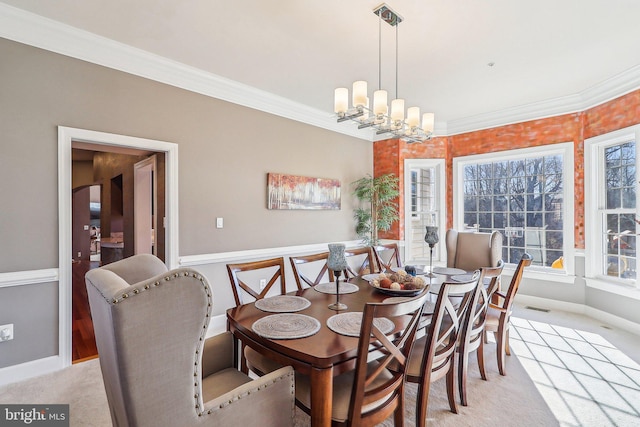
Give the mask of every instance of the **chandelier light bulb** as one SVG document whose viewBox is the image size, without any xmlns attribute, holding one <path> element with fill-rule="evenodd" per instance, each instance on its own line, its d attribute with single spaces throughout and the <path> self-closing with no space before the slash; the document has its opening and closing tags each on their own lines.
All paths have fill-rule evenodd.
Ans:
<svg viewBox="0 0 640 427">
<path fill-rule="evenodd" d="M 424 113 L 423 115 L 422 124 L 422 128 L 425 133 L 432 133 L 434 129 L 434 113 Z"/>
<path fill-rule="evenodd" d="M 377 116 L 386 114 L 388 109 L 387 102 L 387 90 L 378 90 L 374 92 L 373 103 L 375 104 L 373 105 L 374 113 Z"/>
<path fill-rule="evenodd" d="M 336 88 L 335 90 L 334 105 L 334 109 L 335 113 L 340 114 L 345 114 L 348 109 L 348 88 Z"/>
<path fill-rule="evenodd" d="M 414 128 L 419 126 L 420 122 L 420 108 L 418 107 L 411 107 L 407 109 L 407 124 L 409 128 Z"/>
<path fill-rule="evenodd" d="M 352 103 L 353 107 L 364 107 L 366 103 L 367 93 L 367 81 L 355 81 L 353 84 L 352 99 Z"/>
<path fill-rule="evenodd" d="M 391 118 L 394 122 L 403 121 L 404 119 L 404 99 L 394 99 L 391 103 Z"/>
</svg>

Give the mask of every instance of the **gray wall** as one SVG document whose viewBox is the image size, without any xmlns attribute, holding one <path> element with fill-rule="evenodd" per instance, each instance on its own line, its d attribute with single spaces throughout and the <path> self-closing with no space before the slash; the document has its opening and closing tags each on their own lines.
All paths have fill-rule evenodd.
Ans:
<svg viewBox="0 0 640 427">
<path fill-rule="evenodd" d="M 350 183 L 373 170 L 373 149 L 371 143 L 201 95 L 0 38 L 0 204 L 0 273 L 58 268 L 57 125 L 65 126 L 179 143 L 179 252 L 180 256 L 350 240 L 354 240 Z M 0 288 L 0 324 L 15 323 L 16 339 L 11 345 L 2 343 L 0 367 L 57 354 L 57 286 L 44 286 L 56 292 L 33 293 L 40 285 Z M 342 209 L 338 211 L 271 211 L 266 209 L 266 174 L 273 172 L 339 179 L 342 184 Z M 27 328 L 38 315 L 48 319 L 36 328 Z M 224 217 L 224 229 L 215 229 L 215 217 Z"/>
</svg>

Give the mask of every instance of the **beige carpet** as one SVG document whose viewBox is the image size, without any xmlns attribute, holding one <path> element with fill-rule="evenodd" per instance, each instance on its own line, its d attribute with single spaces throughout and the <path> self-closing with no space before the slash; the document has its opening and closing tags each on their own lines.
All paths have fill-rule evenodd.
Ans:
<svg viewBox="0 0 640 427">
<path fill-rule="evenodd" d="M 472 363 L 469 378 L 469 407 L 460 407 L 460 414 L 454 414 L 449 411 L 444 380 L 440 380 L 432 385 L 429 404 L 428 424 L 440 426 L 558 426 L 557 421 L 515 355 L 507 358 L 507 377 L 501 377 L 497 371 L 494 351 L 492 347 L 486 353 L 489 381 L 482 381 L 479 376 L 476 365 Z M 70 426 L 86 427 L 94 426 L 105 427 L 111 425 L 107 401 L 103 386 L 98 359 L 80 363 L 61 371 L 0 388 L 0 403 L 40 403 L 44 404 L 65 403 L 70 404 Z M 410 383 L 407 387 L 406 426 L 415 426 L 414 415 L 416 386 Z M 296 427 L 310 426 L 309 416 L 297 409 L 296 418 Z M 391 418 L 381 425 L 394 426 Z"/>
</svg>

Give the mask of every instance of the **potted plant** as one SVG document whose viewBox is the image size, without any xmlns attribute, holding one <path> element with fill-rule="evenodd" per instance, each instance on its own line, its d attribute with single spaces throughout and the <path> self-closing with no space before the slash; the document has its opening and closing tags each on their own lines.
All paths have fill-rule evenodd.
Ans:
<svg viewBox="0 0 640 427">
<path fill-rule="evenodd" d="M 368 175 L 352 183 L 354 187 L 354 194 L 361 203 L 361 206 L 355 210 L 354 216 L 356 220 L 356 232 L 366 245 L 374 246 L 379 243 L 378 235 L 380 231 L 388 231 L 391 227 L 393 223 L 399 219 L 396 199 L 399 195 L 399 178 L 395 175 L 391 173 L 375 177 Z"/>
</svg>

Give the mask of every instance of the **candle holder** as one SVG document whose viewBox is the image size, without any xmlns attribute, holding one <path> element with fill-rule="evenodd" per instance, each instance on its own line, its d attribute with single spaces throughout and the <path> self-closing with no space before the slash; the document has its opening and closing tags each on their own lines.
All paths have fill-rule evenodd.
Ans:
<svg viewBox="0 0 640 427">
<path fill-rule="evenodd" d="M 328 308 L 338 311 L 347 309 L 348 307 L 344 304 L 340 302 L 339 284 L 339 280 L 342 273 L 347 267 L 347 263 L 345 255 L 345 244 L 329 244 L 329 255 L 327 261 L 327 267 L 334 272 L 336 283 L 336 301 L 328 306 Z"/>
<path fill-rule="evenodd" d="M 429 245 L 430 249 L 430 256 L 429 273 L 425 276 L 432 278 L 436 276 L 433 273 L 432 261 L 433 257 L 433 249 L 435 245 L 439 242 L 438 227 L 434 226 L 426 226 L 425 242 Z"/>
</svg>

